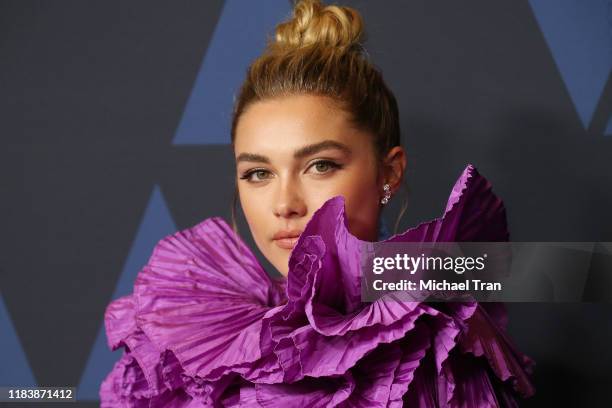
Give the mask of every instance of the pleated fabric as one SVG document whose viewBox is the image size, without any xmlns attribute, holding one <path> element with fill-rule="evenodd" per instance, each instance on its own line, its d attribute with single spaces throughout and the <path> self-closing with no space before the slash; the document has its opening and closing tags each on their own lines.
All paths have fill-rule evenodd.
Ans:
<svg viewBox="0 0 612 408">
<path fill-rule="evenodd" d="M 110 349 L 124 348 L 124 354 L 100 386 L 101 407 L 462 407 L 517 407 L 517 397 L 530 397 L 535 391 L 530 379 L 535 362 L 515 348 L 506 333 L 507 315 L 502 303 L 434 303 L 397 301 L 392 293 L 374 302 L 361 302 L 360 259 L 365 243 L 349 233 L 342 196 L 330 198 L 312 217 L 291 253 L 287 278 L 273 279 L 267 274 L 251 251 L 222 218 L 215 217 L 161 239 L 137 277 L 132 294 L 113 301 L 105 312 L 105 326 Z M 507 241 L 509 236 L 503 202 L 491 192 L 491 184 L 469 164 L 455 183 L 442 216 L 391 237 L 383 242 Z"/>
</svg>

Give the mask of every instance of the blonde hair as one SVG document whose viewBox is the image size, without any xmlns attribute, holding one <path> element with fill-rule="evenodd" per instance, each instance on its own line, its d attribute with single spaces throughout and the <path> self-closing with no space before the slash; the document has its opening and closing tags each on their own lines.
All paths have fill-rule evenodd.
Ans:
<svg viewBox="0 0 612 408">
<path fill-rule="evenodd" d="M 237 121 L 250 105 L 258 101 L 290 95 L 303 94 L 326 96 L 332 99 L 339 108 L 349 113 L 354 125 L 375 135 L 373 142 L 379 162 L 392 147 L 400 145 L 399 113 L 395 97 L 384 81 L 381 73 L 370 61 L 362 42 L 364 35 L 364 22 L 358 11 L 352 8 L 334 5 L 324 5 L 318 0 L 299 0 L 294 7 L 292 17 L 276 26 L 274 37 L 269 39 L 265 51 L 249 67 L 235 103 L 231 129 L 231 141 L 234 145 Z M 236 194 L 232 211 L 232 221 L 236 232 L 235 213 Z"/>
</svg>

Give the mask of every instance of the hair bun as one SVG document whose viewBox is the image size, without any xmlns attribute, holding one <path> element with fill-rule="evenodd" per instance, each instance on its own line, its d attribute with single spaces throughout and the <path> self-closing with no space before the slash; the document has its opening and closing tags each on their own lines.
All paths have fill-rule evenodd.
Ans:
<svg viewBox="0 0 612 408">
<path fill-rule="evenodd" d="M 335 47 L 345 50 L 360 45 L 363 32 L 363 21 L 358 11 L 353 8 L 333 5 L 325 6 L 318 0 L 301 0 L 294 6 L 292 19 L 277 25 L 276 30 L 275 41 L 271 45 L 275 47 L 301 48 L 317 44 L 322 46 Z"/>
</svg>

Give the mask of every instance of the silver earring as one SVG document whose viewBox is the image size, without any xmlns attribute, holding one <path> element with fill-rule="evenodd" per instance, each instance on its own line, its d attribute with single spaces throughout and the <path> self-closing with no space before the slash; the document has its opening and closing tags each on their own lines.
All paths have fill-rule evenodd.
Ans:
<svg viewBox="0 0 612 408">
<path fill-rule="evenodd" d="M 384 196 L 381 200 L 381 203 L 384 205 L 388 203 L 388 202 L 391 197 L 390 186 L 389 184 L 384 184 L 383 188 L 384 190 Z"/>
</svg>

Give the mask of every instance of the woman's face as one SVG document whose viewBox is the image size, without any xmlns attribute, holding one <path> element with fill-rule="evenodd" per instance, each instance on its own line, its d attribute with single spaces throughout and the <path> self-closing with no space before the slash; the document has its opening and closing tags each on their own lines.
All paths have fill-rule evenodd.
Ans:
<svg viewBox="0 0 612 408">
<path fill-rule="evenodd" d="M 383 180 L 377 178 L 377 165 L 372 134 L 354 128 L 351 124 L 347 113 L 335 107 L 326 96 L 296 95 L 254 103 L 242 114 L 237 125 L 234 144 L 238 178 L 237 182 L 240 201 L 252 234 L 257 245 L 266 258 L 285 276 L 288 272 L 288 262 L 292 248 L 315 211 L 328 199 L 337 195 L 344 195 L 347 218 L 350 232 L 361 240 L 373 241 L 377 239 Z"/>
</svg>

